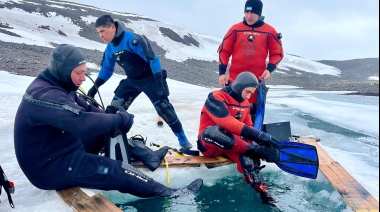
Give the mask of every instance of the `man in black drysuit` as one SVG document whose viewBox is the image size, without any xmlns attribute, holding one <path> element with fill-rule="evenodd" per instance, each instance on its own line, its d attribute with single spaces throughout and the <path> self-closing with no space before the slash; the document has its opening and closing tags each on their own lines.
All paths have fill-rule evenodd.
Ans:
<svg viewBox="0 0 380 212">
<path fill-rule="evenodd" d="M 103 190 L 117 190 L 124 193 L 128 193 L 140 197 L 153 197 L 174 196 L 185 190 L 198 191 L 202 185 L 202 180 L 198 179 L 183 189 L 175 189 L 169 188 L 157 182 L 129 164 L 97 155 L 98 151 L 104 146 L 104 135 L 118 129 L 124 133 L 128 132 L 133 123 L 133 115 L 123 112 L 112 114 L 107 114 L 102 110 L 90 105 L 75 93 L 85 79 L 86 63 L 84 55 L 76 46 L 61 44 L 52 51 L 48 68 L 43 71 L 28 87 L 19 106 L 15 119 L 14 132 L 14 141 L 16 156 L 21 169 L 32 184 L 38 188 L 46 190 L 59 190 L 79 186 L 79 187 Z"/>
</svg>

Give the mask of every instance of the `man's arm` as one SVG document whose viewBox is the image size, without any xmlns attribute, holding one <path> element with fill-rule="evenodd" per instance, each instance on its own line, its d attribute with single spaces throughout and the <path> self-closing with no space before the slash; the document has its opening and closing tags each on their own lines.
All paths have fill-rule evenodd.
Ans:
<svg viewBox="0 0 380 212">
<path fill-rule="evenodd" d="M 205 103 L 205 112 L 216 124 L 220 126 L 226 131 L 236 135 L 240 135 L 243 128 L 245 124 L 239 121 L 234 117 L 232 116 L 228 110 L 222 95 L 218 95 L 217 93 L 210 93 Z"/>
<path fill-rule="evenodd" d="M 233 28 L 231 27 L 224 37 L 223 41 L 219 47 L 218 51 L 219 55 L 219 62 L 218 60 L 219 68 L 219 84 L 221 87 L 225 87 L 228 82 L 228 78 L 226 74 L 229 61 L 230 58 L 233 50 L 235 33 L 233 32 Z"/>
<path fill-rule="evenodd" d="M 136 34 L 132 34 L 135 38 L 131 40 L 130 45 L 131 50 L 135 53 L 137 54 L 147 62 L 149 63 L 152 70 L 153 74 L 155 74 L 162 71 L 162 70 L 159 57 L 155 54 L 151 46 L 149 41 L 145 36 L 141 36 Z"/>
<path fill-rule="evenodd" d="M 108 44 L 103 56 L 101 63 L 101 67 L 102 66 L 99 72 L 98 76 L 93 85 L 88 92 L 87 95 L 93 98 L 98 91 L 99 87 L 103 85 L 112 75 L 114 71 L 115 61 L 112 57 L 111 54 L 111 48 Z"/>
<path fill-rule="evenodd" d="M 269 47 L 269 59 L 267 67 L 267 70 L 271 73 L 275 70 L 283 58 L 284 56 L 284 52 L 283 50 L 281 38 L 282 38 L 281 34 L 277 33 L 276 30 L 273 29 L 273 30 L 270 35 L 269 40 L 268 49 Z"/>
</svg>

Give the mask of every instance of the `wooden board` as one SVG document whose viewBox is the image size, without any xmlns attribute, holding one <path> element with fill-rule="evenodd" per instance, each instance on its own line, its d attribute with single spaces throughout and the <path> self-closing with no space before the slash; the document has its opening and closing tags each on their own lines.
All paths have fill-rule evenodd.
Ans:
<svg viewBox="0 0 380 212">
<path fill-rule="evenodd" d="M 225 157 L 221 156 L 215 157 L 193 156 L 167 156 L 166 159 L 167 162 L 169 167 L 200 167 L 203 163 L 208 168 L 212 168 L 216 167 L 230 164 L 234 163 L 233 161 Z M 144 167 L 143 163 L 142 163 L 138 161 L 132 161 L 131 165 L 135 167 L 140 168 Z M 159 167 L 166 167 L 166 163 L 164 160 Z"/>
<path fill-rule="evenodd" d="M 89 196 L 78 187 L 62 190 L 57 190 L 57 192 L 64 202 L 70 206 L 74 211 L 79 212 L 89 212 L 98 211 L 121 212 L 122 210 L 120 209 L 107 199 L 100 194 L 97 194 L 93 196 Z"/>
<path fill-rule="evenodd" d="M 304 143 L 316 146 L 318 152 L 319 162 L 319 169 L 326 177 L 334 187 L 338 191 L 342 197 L 352 210 L 359 212 L 364 212 L 368 211 L 373 212 L 379 212 L 379 202 L 358 182 L 337 162 L 332 159 L 320 146 L 317 142 L 315 138 L 299 138 L 297 141 L 301 143 Z"/>
</svg>

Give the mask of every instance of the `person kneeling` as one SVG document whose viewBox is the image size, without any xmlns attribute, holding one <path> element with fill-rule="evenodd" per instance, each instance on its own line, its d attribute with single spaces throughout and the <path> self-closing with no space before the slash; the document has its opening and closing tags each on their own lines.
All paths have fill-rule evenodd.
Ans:
<svg viewBox="0 0 380 212">
<path fill-rule="evenodd" d="M 246 182 L 258 192 L 266 192 L 267 186 L 264 182 L 260 172 L 260 159 L 264 159 L 268 162 L 277 162 L 279 159 L 279 152 L 275 147 L 278 142 L 269 134 L 256 130 L 252 126 L 252 122 L 250 114 L 250 105 L 248 100 L 255 91 L 258 85 L 258 80 L 251 72 L 242 72 L 237 77 L 235 81 L 230 85 L 220 90 L 214 91 L 209 94 L 201 112 L 200 122 L 197 145 L 204 156 L 216 156 L 225 155 L 236 163 L 238 171 L 243 174 Z"/>
</svg>

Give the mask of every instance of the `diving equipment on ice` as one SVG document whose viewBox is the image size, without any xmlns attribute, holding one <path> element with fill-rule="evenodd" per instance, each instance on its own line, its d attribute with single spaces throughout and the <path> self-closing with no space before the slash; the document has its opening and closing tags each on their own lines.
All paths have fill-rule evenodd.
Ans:
<svg viewBox="0 0 380 212">
<path fill-rule="evenodd" d="M 109 148 L 109 152 L 106 151 L 106 156 L 116 160 L 120 160 L 124 161 L 128 163 L 128 157 L 142 162 L 145 166 L 152 171 L 155 171 L 159 167 L 167 153 L 170 148 L 166 146 L 164 146 L 159 149 L 154 151 L 145 145 L 146 142 L 142 136 L 140 135 L 133 136 L 127 140 L 123 139 L 122 135 L 118 135 L 110 139 Z"/>
</svg>

